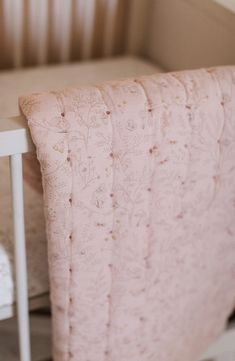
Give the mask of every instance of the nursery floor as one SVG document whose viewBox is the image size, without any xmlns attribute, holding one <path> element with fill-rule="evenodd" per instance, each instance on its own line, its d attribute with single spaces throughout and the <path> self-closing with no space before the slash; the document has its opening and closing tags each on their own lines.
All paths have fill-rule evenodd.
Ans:
<svg viewBox="0 0 235 361">
<path fill-rule="evenodd" d="M 30 319 L 32 348 L 32 361 L 49 361 L 51 354 L 51 324 L 49 316 L 41 315 L 31 315 Z M 16 330 L 17 328 L 17 322 L 15 318 L 10 319 L 6 320 L 0 322 L 0 359 L 6 361 L 19 361 L 18 344 L 18 339 Z"/>
</svg>

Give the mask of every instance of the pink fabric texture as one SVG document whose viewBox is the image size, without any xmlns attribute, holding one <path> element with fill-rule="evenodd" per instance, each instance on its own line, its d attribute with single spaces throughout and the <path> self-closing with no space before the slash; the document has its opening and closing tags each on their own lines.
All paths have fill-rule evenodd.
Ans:
<svg viewBox="0 0 235 361">
<path fill-rule="evenodd" d="M 52 306 L 53 314 L 54 361 L 194 361 L 222 331 L 235 301 L 235 67 L 222 67 L 212 69 L 163 74 L 106 83 L 96 86 L 80 87 L 57 92 L 42 93 L 20 98 L 20 106 L 28 121 L 42 171 L 45 211 L 47 227 Z"/>
</svg>

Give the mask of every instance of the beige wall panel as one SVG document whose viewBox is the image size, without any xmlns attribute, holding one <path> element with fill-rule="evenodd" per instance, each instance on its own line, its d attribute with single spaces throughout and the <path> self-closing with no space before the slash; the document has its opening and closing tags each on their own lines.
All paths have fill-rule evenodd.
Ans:
<svg viewBox="0 0 235 361">
<path fill-rule="evenodd" d="M 161 65 L 167 70 L 204 67 L 208 66 L 230 64 L 235 64 L 235 13 L 218 4 L 212 0 L 152 0 L 151 3 L 150 17 L 148 25 L 148 35 L 146 38 L 145 54 Z"/>
</svg>

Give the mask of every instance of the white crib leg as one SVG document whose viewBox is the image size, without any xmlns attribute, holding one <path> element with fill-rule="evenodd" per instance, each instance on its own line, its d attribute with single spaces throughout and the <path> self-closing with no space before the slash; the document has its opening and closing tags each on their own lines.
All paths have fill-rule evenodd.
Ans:
<svg viewBox="0 0 235 361">
<path fill-rule="evenodd" d="M 30 344 L 29 315 L 28 301 L 27 280 L 26 248 L 25 240 L 24 217 L 23 192 L 22 160 L 22 156 L 20 153 L 10 156 L 11 177 L 12 189 L 13 219 L 14 223 L 14 236 L 15 258 L 16 275 L 17 299 L 17 309 L 18 325 L 19 337 L 20 357 L 20 361 L 30 361 L 31 357 Z"/>
</svg>

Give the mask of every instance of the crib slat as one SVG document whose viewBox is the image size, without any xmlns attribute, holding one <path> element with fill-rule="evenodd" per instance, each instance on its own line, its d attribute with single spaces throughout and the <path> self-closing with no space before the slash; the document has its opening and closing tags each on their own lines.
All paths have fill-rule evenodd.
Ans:
<svg viewBox="0 0 235 361">
<path fill-rule="evenodd" d="M 37 63 L 41 65 L 47 63 L 47 46 L 48 24 L 48 12 L 47 14 L 48 7 L 47 0 L 42 0 L 38 2 L 30 0 L 28 3 L 28 13 L 29 11 L 27 22 L 28 20 L 28 24 L 30 31 L 28 35 L 30 41 L 30 45 L 28 51 L 30 58 L 37 60 Z"/>
<path fill-rule="evenodd" d="M 26 248 L 25 239 L 24 217 L 23 194 L 22 158 L 22 154 L 15 154 L 10 157 L 11 178 L 12 186 L 12 197 L 13 213 L 14 235 L 15 260 L 16 282 L 17 293 L 16 291 L 17 306 L 18 328 L 19 334 L 20 358 L 21 361 L 31 361 L 29 319 L 28 297 L 27 284 Z"/>
<path fill-rule="evenodd" d="M 149 5 L 148 1 L 136 0 L 131 2 L 130 3 L 130 7 L 128 21 L 127 44 L 126 42 L 128 53 L 131 54 L 140 54 L 143 49 L 145 42 L 145 38 L 147 34 L 147 30 L 148 24 L 147 22 L 149 18 Z"/>
<path fill-rule="evenodd" d="M 18 68 L 22 66 L 22 58 L 23 32 L 23 1 L 21 0 L 11 1 L 13 14 L 14 34 L 13 44 L 14 58 L 14 65 L 17 69 Z"/>
<path fill-rule="evenodd" d="M 118 0 L 111 0 L 107 2 L 106 13 L 105 26 L 105 30 L 104 49 L 104 55 L 107 56 L 111 56 L 112 54 L 113 48 L 113 44 L 115 29 L 115 21 L 117 13 Z"/>
<path fill-rule="evenodd" d="M 71 8 L 72 4 L 71 0 L 66 0 L 66 7 L 64 0 L 58 0 L 52 2 L 53 8 L 53 12 L 52 16 L 54 17 L 54 33 L 55 37 L 54 40 L 56 43 L 57 48 L 58 46 L 60 61 L 65 62 L 69 61 L 70 55 L 70 44 L 71 28 L 70 24 L 71 20 Z"/>
<path fill-rule="evenodd" d="M 91 0 L 87 2 L 84 2 L 83 17 L 84 21 L 83 24 L 83 35 L 82 52 L 81 56 L 83 60 L 86 60 L 91 58 L 92 46 L 92 41 L 94 33 L 94 29 L 95 9 L 95 0 Z"/>
<path fill-rule="evenodd" d="M 61 44 L 61 48 L 60 50 L 61 54 L 60 56 L 61 62 L 68 62 L 70 58 L 70 49 L 71 29 L 71 16 L 72 2 L 71 0 L 67 0 L 66 2 L 66 6 L 64 6 L 64 0 L 62 0 L 61 5 L 61 15 L 60 26 L 62 30 L 58 35 L 59 35 Z"/>
<path fill-rule="evenodd" d="M 43 65 L 41 64 L 46 64 L 47 60 L 47 46 L 48 26 L 48 5 L 47 0 L 42 0 L 39 2 L 34 2 L 35 5 L 37 5 L 37 12 L 38 10 L 37 19 L 37 31 L 38 51 L 38 64 Z"/>
</svg>

